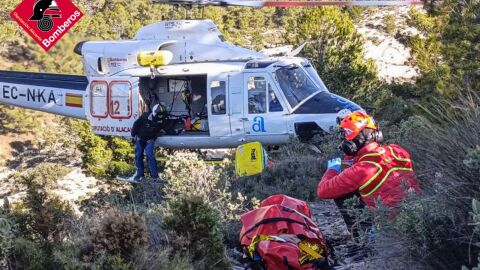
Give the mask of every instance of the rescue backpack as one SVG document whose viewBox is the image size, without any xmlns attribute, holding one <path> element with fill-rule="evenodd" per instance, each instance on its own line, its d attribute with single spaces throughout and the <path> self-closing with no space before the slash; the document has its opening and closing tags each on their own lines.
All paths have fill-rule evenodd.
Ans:
<svg viewBox="0 0 480 270">
<path fill-rule="evenodd" d="M 273 195 L 262 201 L 259 208 L 248 212 L 241 216 L 241 220 L 243 225 L 240 235 L 240 240 L 247 262 L 245 269 L 260 270 L 322 270 L 331 269 L 329 260 L 329 256 L 325 239 L 323 235 L 311 218 L 311 212 L 306 202 L 284 195 Z M 293 242 L 288 240 L 292 237 L 299 240 Z"/>
</svg>

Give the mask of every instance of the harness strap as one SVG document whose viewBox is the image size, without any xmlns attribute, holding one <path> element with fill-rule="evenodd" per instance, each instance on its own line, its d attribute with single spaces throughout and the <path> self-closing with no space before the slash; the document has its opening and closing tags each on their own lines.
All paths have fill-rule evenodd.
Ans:
<svg viewBox="0 0 480 270">
<path fill-rule="evenodd" d="M 411 160 L 407 158 L 402 158 L 397 156 L 393 150 L 392 146 L 387 146 L 390 152 L 390 156 L 399 163 L 397 166 L 390 167 L 386 173 L 383 167 L 380 163 L 373 161 L 362 161 L 373 165 L 377 168 L 377 172 L 366 182 L 359 188 L 359 192 L 362 197 L 366 197 L 369 196 L 380 188 L 385 182 L 393 171 L 413 171 L 411 164 Z M 374 153 L 370 153 L 363 156 L 358 160 L 360 161 L 367 157 L 380 157 L 385 154 L 385 150 L 383 147 L 379 152 Z M 380 160 L 387 164 L 391 163 L 390 157 L 386 156 Z"/>
</svg>

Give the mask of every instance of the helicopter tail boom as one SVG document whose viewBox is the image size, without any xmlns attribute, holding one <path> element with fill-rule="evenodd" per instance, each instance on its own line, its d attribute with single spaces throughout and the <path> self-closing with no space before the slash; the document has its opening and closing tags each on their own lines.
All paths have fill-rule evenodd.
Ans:
<svg viewBox="0 0 480 270">
<path fill-rule="evenodd" d="M 88 81 L 86 77 L 82 76 L 38 73 L 7 71 L 0 71 L 0 103 L 20 107 L 81 119 L 86 119 L 84 107 L 84 99 Z"/>
</svg>

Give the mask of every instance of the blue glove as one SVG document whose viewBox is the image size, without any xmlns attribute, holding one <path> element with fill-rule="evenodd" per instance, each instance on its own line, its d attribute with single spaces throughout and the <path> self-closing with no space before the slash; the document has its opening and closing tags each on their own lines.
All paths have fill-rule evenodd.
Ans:
<svg viewBox="0 0 480 270">
<path fill-rule="evenodd" d="M 341 170 L 341 158 L 333 158 L 335 159 L 328 160 L 328 162 L 327 169 L 331 169 L 337 171 L 339 174 Z"/>
</svg>

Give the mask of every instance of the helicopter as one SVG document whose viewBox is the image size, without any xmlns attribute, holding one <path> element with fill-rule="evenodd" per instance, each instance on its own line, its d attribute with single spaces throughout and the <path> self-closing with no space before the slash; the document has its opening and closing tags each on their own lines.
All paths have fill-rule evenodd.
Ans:
<svg viewBox="0 0 480 270">
<path fill-rule="evenodd" d="M 93 132 L 98 135 L 129 137 L 134 122 L 142 113 L 151 109 L 154 103 L 160 103 L 165 109 L 167 127 L 164 134 L 157 138 L 156 144 L 168 148 L 230 148 L 252 141 L 258 141 L 265 145 L 280 145 L 288 142 L 291 136 L 296 136 L 304 142 L 316 135 L 328 133 L 336 123 L 337 112 L 344 109 L 352 111 L 363 110 L 360 106 L 349 100 L 330 92 L 308 59 L 296 56 L 302 49 L 303 45 L 284 56 L 273 57 L 228 43 L 213 21 L 185 19 L 163 21 L 145 26 L 138 31 L 132 40 L 100 41 L 83 41 L 76 45 L 74 50 L 82 59 L 85 76 L 7 71 L 0 71 L 0 103 L 86 120 L 90 122 Z M 222 6 L 279 7 L 340 5 L 382 6 L 422 4 L 417 1 L 263 1 L 218 0 L 153 0 L 154 3 L 169 4 L 185 7 L 187 19 L 191 7 L 213 5 Z"/>
</svg>

